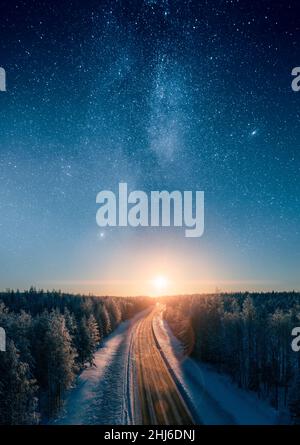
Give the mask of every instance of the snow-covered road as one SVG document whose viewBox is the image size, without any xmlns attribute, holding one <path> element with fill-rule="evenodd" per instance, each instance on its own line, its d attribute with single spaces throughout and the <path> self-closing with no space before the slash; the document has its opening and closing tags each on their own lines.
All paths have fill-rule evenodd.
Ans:
<svg viewBox="0 0 300 445">
<path fill-rule="evenodd" d="M 138 382 L 136 368 L 137 363 L 134 357 L 136 330 L 149 311 L 139 314 L 131 320 L 121 324 L 103 343 L 102 347 L 96 352 L 95 359 L 96 367 L 88 368 L 81 373 L 74 388 L 67 394 L 64 408 L 57 419 L 52 424 L 108 424 L 113 425 L 134 423 L 134 419 L 142 419 L 138 412 L 133 413 L 132 405 L 139 411 L 139 403 L 135 403 L 138 392 Z M 153 321 L 153 331 L 158 345 L 177 386 L 194 415 L 195 421 L 205 424 L 272 424 L 277 422 L 277 412 L 257 398 L 255 394 L 251 394 L 238 388 L 225 376 L 219 374 L 206 366 L 190 358 L 180 359 L 180 344 L 172 334 L 168 326 L 161 316 L 161 311 L 156 309 Z"/>
</svg>

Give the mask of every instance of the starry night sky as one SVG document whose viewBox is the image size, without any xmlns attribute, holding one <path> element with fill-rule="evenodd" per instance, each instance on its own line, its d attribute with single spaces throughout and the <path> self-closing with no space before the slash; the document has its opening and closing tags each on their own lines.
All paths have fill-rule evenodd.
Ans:
<svg viewBox="0 0 300 445">
<path fill-rule="evenodd" d="M 73 1 L 64 2 L 32 1 L 0 2 L 0 64 L 7 72 L 7 92 L 0 95 L 0 288 L 25 288 L 30 286 L 115 295 L 151 293 L 148 280 L 159 272 L 169 277 L 169 293 L 223 290 L 299 289 L 300 242 L 299 231 L 300 214 L 299 193 L 300 94 L 291 90 L 291 69 L 300 65 L 300 6 L 298 1 L 225 1 L 218 0 L 198 1 L 145 0 L 141 1 Z M 126 181 L 131 189 L 149 190 L 205 190 L 205 234 L 199 239 L 184 238 L 183 230 L 168 228 L 126 229 L 112 228 L 101 230 L 96 224 L 96 194 L 103 189 L 116 190 L 120 181 Z"/>
</svg>

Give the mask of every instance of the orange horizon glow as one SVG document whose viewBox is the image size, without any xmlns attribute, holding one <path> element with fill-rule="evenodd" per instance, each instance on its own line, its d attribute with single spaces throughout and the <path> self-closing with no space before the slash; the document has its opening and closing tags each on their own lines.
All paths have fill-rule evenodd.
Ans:
<svg viewBox="0 0 300 445">
<path fill-rule="evenodd" d="M 121 245 L 116 244 L 117 250 L 112 249 L 110 253 L 102 256 L 101 251 L 95 256 L 91 257 L 87 255 L 85 250 L 77 249 L 74 253 L 74 261 L 68 265 L 68 272 L 63 271 L 50 274 L 48 268 L 43 278 L 39 280 L 29 279 L 25 282 L 15 283 L 15 287 L 21 289 L 28 288 L 32 285 L 38 288 L 51 289 L 59 289 L 64 292 L 76 293 L 87 295 L 91 294 L 101 296 L 146 296 L 157 297 L 167 295 L 176 295 L 224 292 L 285 290 L 292 288 L 291 283 L 282 282 L 267 276 L 253 277 L 252 269 L 241 272 L 239 264 L 235 265 L 228 261 L 224 262 L 223 258 L 216 258 L 203 250 L 201 254 L 193 252 L 192 247 L 186 250 L 186 246 L 179 242 L 175 246 L 161 241 L 159 245 L 153 241 L 151 246 L 141 241 L 137 244 L 133 243 Z"/>
<path fill-rule="evenodd" d="M 129 280 L 101 280 L 103 281 L 88 280 L 39 282 L 36 288 L 55 289 L 65 292 L 76 293 L 85 295 L 126 297 L 127 296 L 144 296 L 157 297 L 169 295 L 201 294 L 205 294 L 221 292 L 239 292 L 250 291 L 267 292 L 275 290 L 294 290 L 278 285 L 278 283 L 269 281 L 233 280 L 215 282 L 211 281 L 197 281 L 191 280 L 179 283 L 179 280 L 172 280 L 168 277 L 164 275 L 157 275 L 142 282 Z"/>
<path fill-rule="evenodd" d="M 74 244 L 65 260 L 63 269 L 57 262 L 57 257 L 51 258 L 51 268 L 47 262 L 41 264 L 41 270 L 14 278 L 13 285 L 9 278 L 1 283 L 3 288 L 28 289 L 32 286 L 50 290 L 54 289 L 76 294 L 106 296 L 153 296 L 194 294 L 223 292 L 289 290 L 299 290 L 299 283 L 295 280 L 284 279 L 278 270 L 270 271 L 268 267 L 260 267 L 259 271 L 254 270 L 252 261 L 242 251 L 231 251 L 232 243 L 228 241 L 226 245 L 217 249 L 216 245 L 208 245 L 203 237 L 202 241 L 185 238 L 180 235 L 160 230 L 146 233 L 137 230 L 129 233 L 130 236 L 123 236 L 122 232 L 106 231 L 103 237 L 96 240 L 89 232 Z M 268 266 L 268 257 L 263 262 Z M 157 279 L 157 277 L 164 277 L 165 280 Z"/>
</svg>

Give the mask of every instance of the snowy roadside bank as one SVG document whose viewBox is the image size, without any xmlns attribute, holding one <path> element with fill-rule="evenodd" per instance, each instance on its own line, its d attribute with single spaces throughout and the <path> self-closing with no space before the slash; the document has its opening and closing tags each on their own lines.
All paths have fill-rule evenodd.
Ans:
<svg viewBox="0 0 300 445">
<path fill-rule="evenodd" d="M 64 406 L 59 416 L 51 424 L 62 425 L 75 425 L 108 424 L 114 425 L 130 423 L 130 404 L 128 399 L 130 390 L 128 387 L 128 371 L 131 340 L 134 333 L 134 327 L 137 321 L 145 315 L 145 310 L 128 321 L 121 323 L 115 331 L 107 337 L 99 349 L 95 352 L 95 366 L 86 369 L 78 376 L 75 387 L 67 393 Z"/>
<path fill-rule="evenodd" d="M 265 402 L 259 399 L 255 394 L 241 389 L 231 382 L 229 377 L 218 373 L 208 366 L 188 357 L 180 361 L 182 346 L 172 333 L 167 323 L 162 317 L 161 311 L 154 319 L 153 326 L 157 339 L 172 369 L 180 383 L 184 389 L 188 398 L 193 405 L 197 413 L 203 424 L 218 425 L 230 424 L 251 425 L 265 425 L 278 423 L 278 412 Z"/>
</svg>

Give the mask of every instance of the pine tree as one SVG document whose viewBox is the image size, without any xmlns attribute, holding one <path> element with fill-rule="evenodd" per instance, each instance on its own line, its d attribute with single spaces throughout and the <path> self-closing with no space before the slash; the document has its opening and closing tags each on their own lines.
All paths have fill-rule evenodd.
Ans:
<svg viewBox="0 0 300 445">
<path fill-rule="evenodd" d="M 35 380 L 30 377 L 29 366 L 20 360 L 20 355 L 12 340 L 7 339 L 6 352 L 0 352 L 0 424 L 16 425 L 21 424 L 34 424 L 38 422 L 39 418 L 37 410 L 37 386 Z"/>
<path fill-rule="evenodd" d="M 247 296 L 243 304 L 242 310 L 242 314 L 244 325 L 243 337 L 244 357 L 244 365 L 243 378 L 244 386 L 249 389 L 257 391 L 259 388 L 259 377 L 258 360 L 256 348 L 256 319 L 257 315 L 255 306 L 251 297 Z"/>
<path fill-rule="evenodd" d="M 94 362 L 94 353 L 100 341 L 100 337 L 98 328 L 96 320 L 94 316 L 90 315 L 89 317 L 83 316 L 79 324 L 77 340 L 77 348 L 79 359 L 80 364 L 83 365 L 87 362 L 92 366 Z"/>
<path fill-rule="evenodd" d="M 36 334 L 39 335 L 39 339 L 36 343 L 35 353 L 36 367 L 36 374 L 41 385 L 46 400 L 44 404 L 45 411 L 48 415 L 52 415 L 60 408 L 64 391 L 70 387 L 74 379 L 76 368 L 75 364 L 76 352 L 72 345 L 71 337 L 67 329 L 64 316 L 57 311 L 53 310 L 50 314 L 45 312 L 37 319 Z"/>
<path fill-rule="evenodd" d="M 103 327 L 104 335 L 107 336 L 112 330 L 112 328 L 109 314 L 107 309 L 105 305 L 103 305 L 102 313 L 103 323 Z"/>
</svg>

